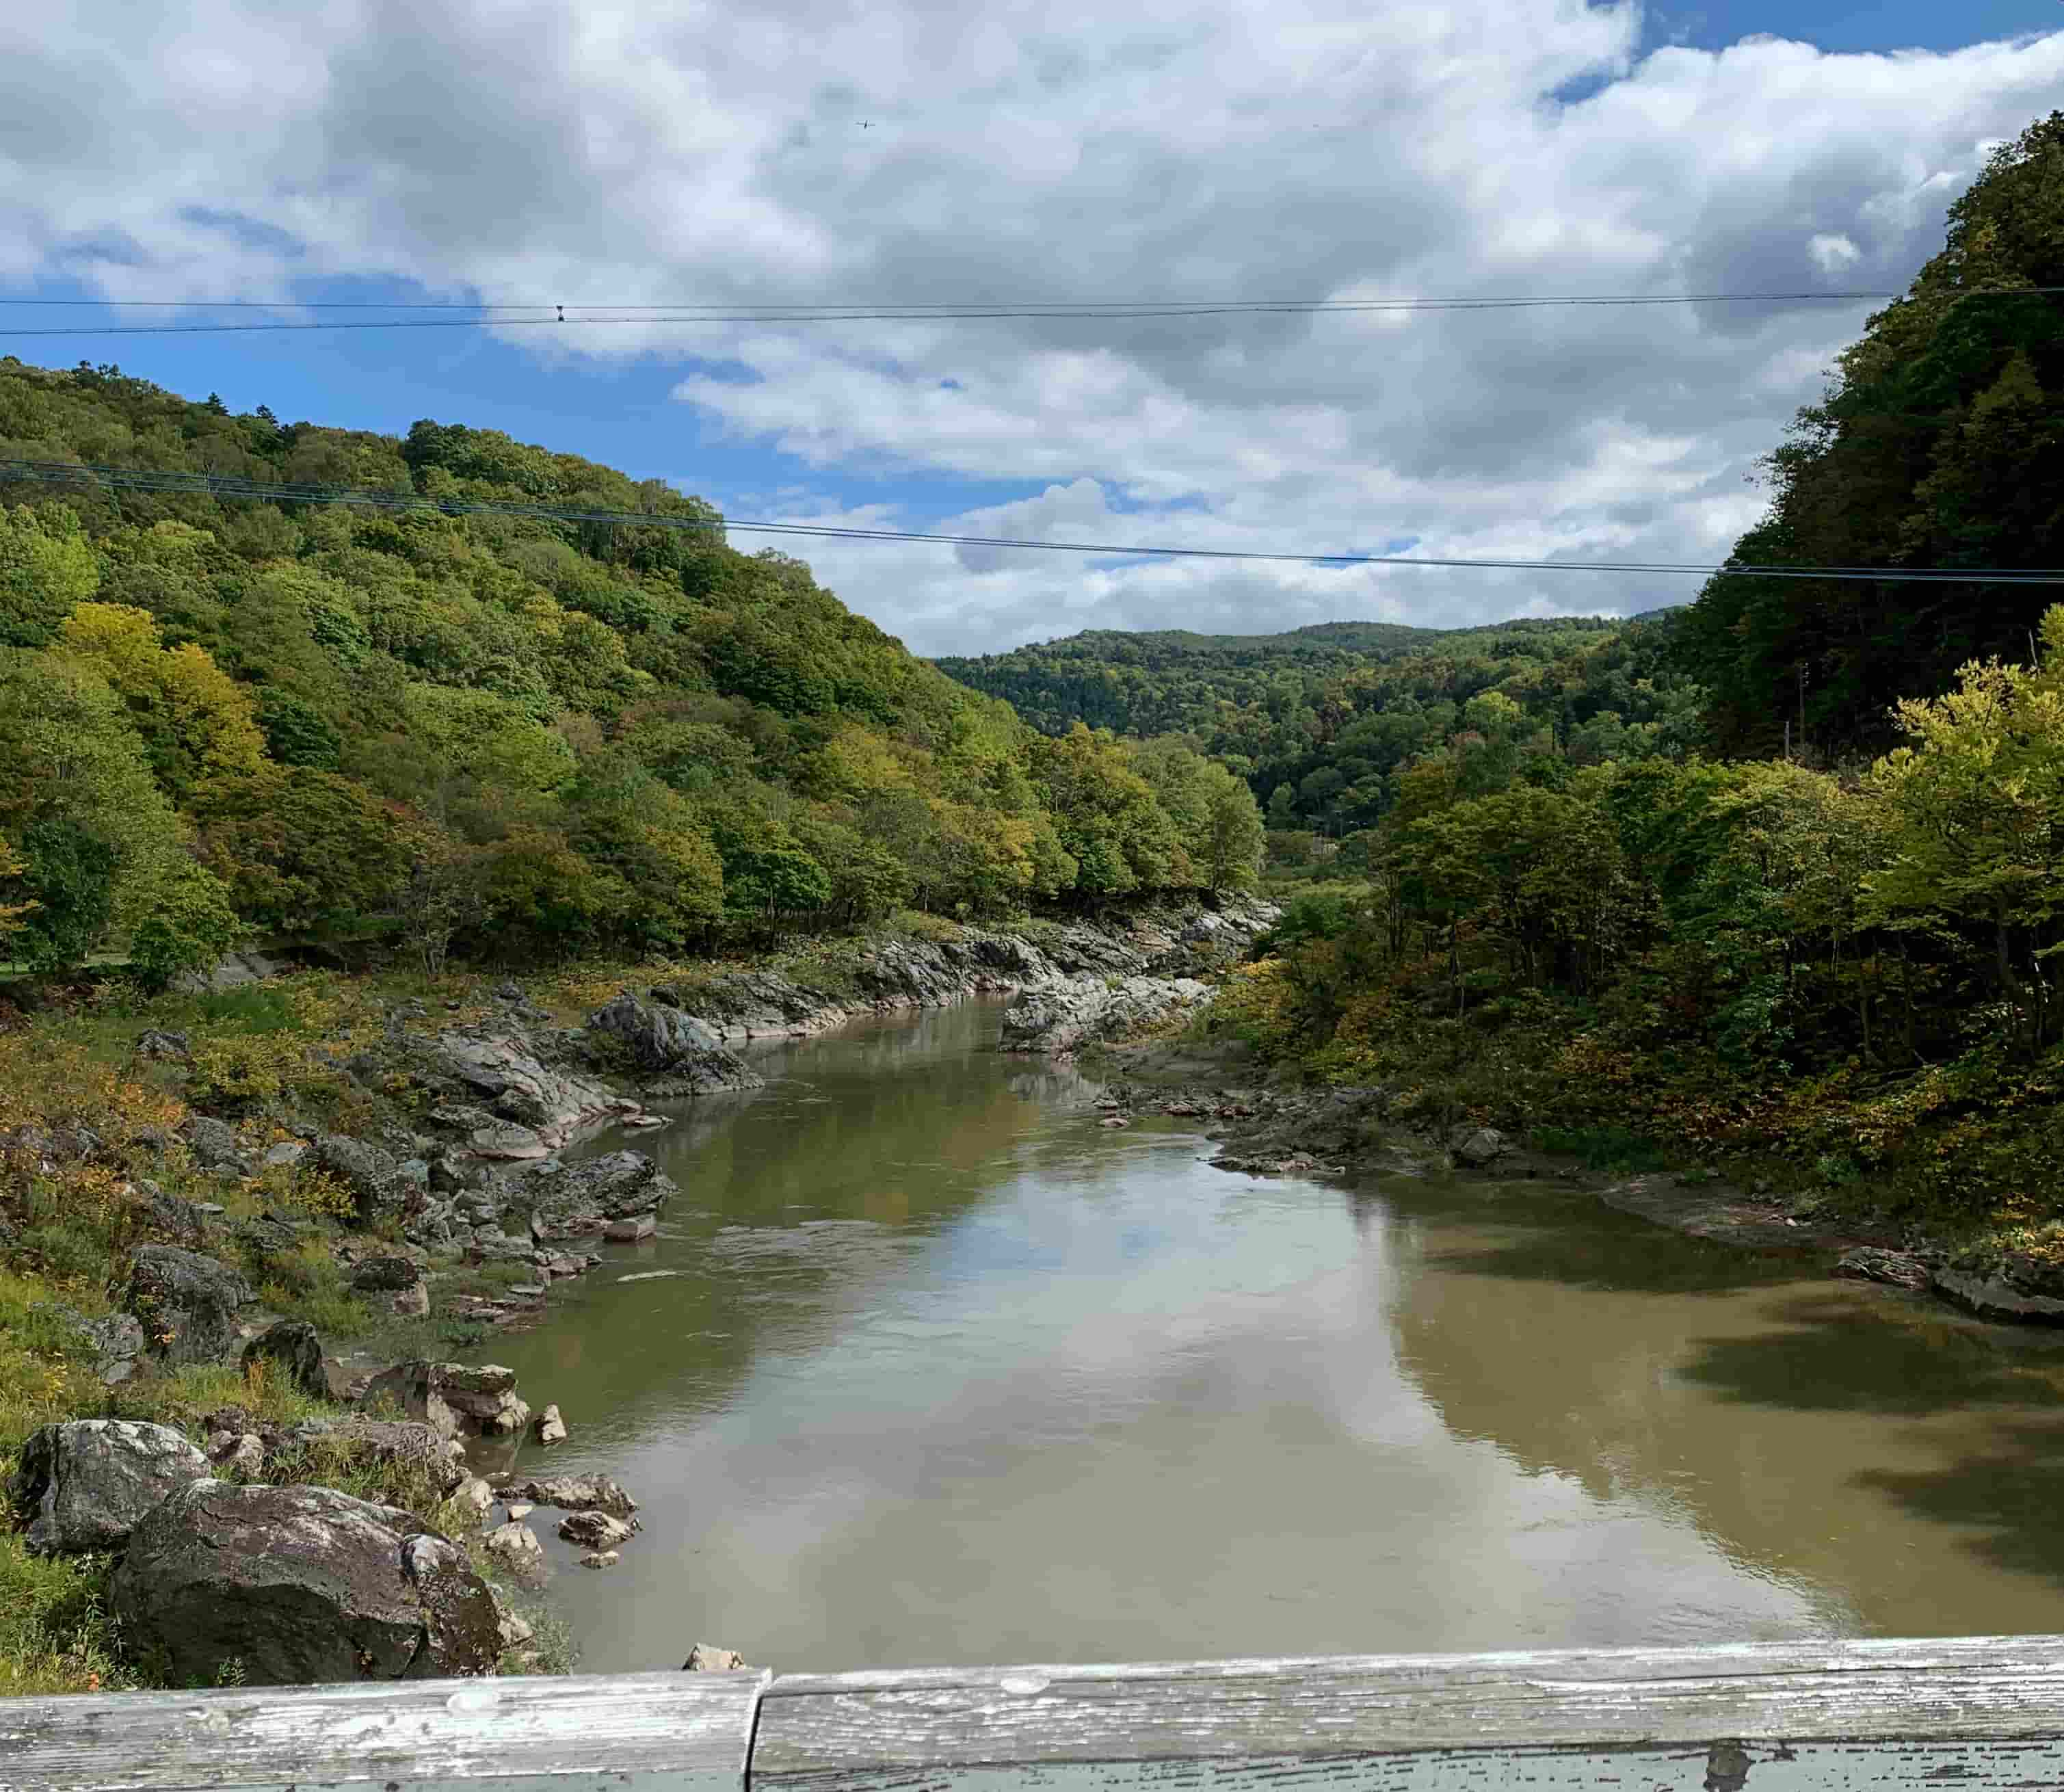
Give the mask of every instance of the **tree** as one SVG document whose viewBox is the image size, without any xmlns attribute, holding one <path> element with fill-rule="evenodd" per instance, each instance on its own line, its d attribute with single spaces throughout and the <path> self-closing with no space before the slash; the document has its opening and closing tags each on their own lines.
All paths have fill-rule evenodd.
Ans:
<svg viewBox="0 0 2064 1792">
<path fill-rule="evenodd" d="M 1863 337 L 1840 355 L 1829 396 L 1801 411 L 1789 438 L 1767 459 L 1772 506 L 1731 556 L 1752 570 L 1713 579 L 1678 624 L 1677 659 L 1711 690 L 1707 719 L 1717 744 L 1730 753 L 1775 753 L 1787 733 L 1822 748 L 1889 745 L 1896 699 L 1945 691 L 1968 661 L 2022 656 L 2047 599 L 2040 591 L 1995 584 L 1899 583 L 1757 578 L 1757 563 L 1926 568 L 2055 567 L 2064 551 L 2064 427 L 2054 398 L 2064 383 L 2064 113 L 2054 112 L 1993 153 L 1979 179 L 1951 206 L 1946 242 L 1899 301 L 1869 318 Z"/>
<path fill-rule="evenodd" d="M 159 626 L 147 611 L 128 606 L 85 601 L 62 624 L 61 650 L 93 667 L 125 700 L 133 724 L 143 736 L 155 773 L 175 802 L 189 800 L 205 780 L 251 776 L 265 760 L 265 738 L 259 728 L 252 693 L 220 670 L 205 652 L 191 643 L 170 648 L 163 646 Z"/>
<path fill-rule="evenodd" d="M 1220 765 L 1207 764 L 1203 773 L 1204 809 L 1203 833 L 1191 852 L 1193 861 L 1200 866 L 1207 886 L 1215 890 L 1251 888 L 1258 880 L 1264 840 L 1262 817 L 1248 785 Z"/>
<path fill-rule="evenodd" d="M 0 647 L 38 648 L 48 644 L 74 606 L 92 596 L 100 584 L 99 563 L 75 512 L 62 505 L 32 510 L 25 506 L 0 510 Z"/>
<path fill-rule="evenodd" d="M 18 876 L 38 908 L 20 919 L 18 938 L 38 962 L 52 967 L 79 962 L 111 932 L 125 930 L 143 918 L 156 893 L 176 875 L 183 853 L 179 821 L 152 777 L 144 751 L 117 696 L 91 668 L 55 654 L 0 648 L 0 833 L 27 867 Z"/>
<path fill-rule="evenodd" d="M 2054 961 L 2064 947 L 2064 606 L 2053 606 L 2042 619 L 2042 664 L 2035 669 L 1992 660 L 1964 666 L 1957 689 L 1938 699 L 1906 699 L 1897 706 L 1900 726 L 1909 741 L 1875 764 L 1870 783 L 1889 812 L 1890 860 L 1864 878 L 1865 915 L 1897 929 L 1950 926 L 1975 938 L 2010 1015 L 2018 1044 L 2028 1056 L 2038 1055 L 2064 1031 L 2064 1002 L 2057 990 Z"/>
</svg>

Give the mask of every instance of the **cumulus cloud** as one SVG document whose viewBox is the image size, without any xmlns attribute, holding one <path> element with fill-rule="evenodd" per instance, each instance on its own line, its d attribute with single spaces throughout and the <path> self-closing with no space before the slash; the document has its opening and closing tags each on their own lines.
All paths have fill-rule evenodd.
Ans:
<svg viewBox="0 0 2064 1792">
<path fill-rule="evenodd" d="M 691 0 L 626 6 L 361 0 L 317 10 L 251 0 L 135 8 L 136 29 L 108 34 L 104 9 L 77 0 L 0 28 L 0 279 L 78 278 L 111 297 L 288 297 L 328 276 L 409 281 L 438 295 L 726 302 L 1710 293 L 1899 288 L 1939 243 L 1944 212 L 1994 144 L 2064 99 L 2064 33 L 1932 53 L 1837 55 L 1768 36 L 1713 51 L 1644 44 L 1637 6 L 1570 0 L 1440 0 L 1401 9 L 1325 0 L 1169 0 L 1119 10 L 1065 0 L 1018 21 L 923 0 L 776 0 L 740 16 Z M 1405 539 L 1440 556 L 1716 559 L 1760 508 L 1747 475 L 1870 308 L 1856 303 L 1742 304 L 1495 312 L 602 329 L 536 349 L 558 359 L 628 357 L 723 439 L 772 445 L 827 496 L 781 498 L 786 514 L 847 515 L 854 478 L 880 480 L 877 527 L 1348 553 Z M 1272 628 L 1348 614 L 1457 623 L 1523 611 L 1639 608 L 1696 588 L 1597 577 L 1135 560 L 847 545 L 810 554 L 847 598 L 924 650 L 991 648 L 1082 625 Z"/>
</svg>

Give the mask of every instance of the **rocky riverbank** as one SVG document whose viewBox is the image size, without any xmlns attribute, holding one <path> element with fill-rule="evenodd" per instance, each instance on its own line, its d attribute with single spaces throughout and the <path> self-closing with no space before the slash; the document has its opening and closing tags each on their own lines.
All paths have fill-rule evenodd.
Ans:
<svg viewBox="0 0 2064 1792">
<path fill-rule="evenodd" d="M 1139 910 L 1122 918 L 857 938 L 812 959 L 627 982 L 571 1018 L 506 980 L 473 1001 L 431 991 L 387 1005 L 377 1023 L 227 1045 L 174 1024 L 144 1028 L 91 1110 L 55 1088 L 26 1123 L 0 1128 L 0 1272 L 103 1240 L 102 1298 L 30 1302 L 38 1343 L 15 1364 L 0 1349 L 0 1415 L 8 1411 L 7 1374 L 59 1373 L 17 1407 L 46 1422 L 0 1438 L 13 1548 L 30 1560 L 79 1563 L 119 1641 L 109 1665 L 140 1684 L 195 1684 L 232 1672 L 252 1682 L 536 1669 L 544 1660 L 510 1591 L 540 1582 L 546 1552 L 526 1518 L 540 1504 L 566 1507 L 556 1528 L 591 1568 L 614 1565 L 637 1528 L 634 1504 L 619 1487 L 517 1474 L 506 1460 L 516 1445 L 548 1446 L 567 1433 L 556 1407 L 534 1414 L 505 1369 L 442 1361 L 436 1339 L 537 1318 L 554 1286 L 599 1265 L 599 1246 L 648 1239 L 678 1189 L 647 1155 L 626 1148 L 568 1160 L 563 1148 L 603 1128 L 665 1126 L 655 1103 L 749 1095 L 762 1079 L 736 1047 L 756 1037 L 815 1032 L 861 1015 L 1012 991 L 1005 1048 L 1058 1055 L 1207 1002 L 1207 977 L 1240 956 L 1276 911 L 1238 900 Z M 377 1337 L 348 1358 L 309 1316 L 346 1309 Z M 241 977 L 238 994 L 264 999 L 268 980 Z"/>
<path fill-rule="evenodd" d="M 1786 1194 L 1764 1181 L 1746 1188 L 1703 1168 L 1627 1174 L 1588 1170 L 1491 1127 L 1463 1125 L 1436 1136 L 1395 1122 L 1390 1092 L 1377 1088 L 1284 1088 L 1256 1074 L 1237 1046 L 1219 1053 L 1192 1042 L 1119 1042 L 1101 1059 L 1115 1077 L 1104 1104 L 1117 1119 L 1145 1112 L 1216 1123 L 1204 1136 L 1219 1148 L 1211 1161 L 1227 1171 L 1250 1174 L 1354 1175 L 1391 1171 L 1452 1170 L 1491 1179 L 1547 1180 L 1589 1189 L 1606 1205 L 1680 1232 L 1744 1249 L 1810 1253 L 1831 1276 L 1863 1280 L 1939 1299 L 1975 1318 L 1998 1323 L 2064 1326 L 2064 1263 L 1995 1240 L 1961 1244 L 1900 1229 L 1873 1216 L 1841 1209 L 1823 1197 Z"/>
</svg>

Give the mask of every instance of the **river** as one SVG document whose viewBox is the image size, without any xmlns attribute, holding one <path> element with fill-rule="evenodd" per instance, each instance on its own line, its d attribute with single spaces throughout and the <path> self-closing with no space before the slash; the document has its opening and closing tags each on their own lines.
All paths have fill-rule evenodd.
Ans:
<svg viewBox="0 0 2064 1792">
<path fill-rule="evenodd" d="M 2056 1336 L 1985 1328 L 1885 1289 L 1828 1281 L 1810 1265 L 1679 1237 L 1554 1182 L 1393 1174 L 1341 1182 L 1228 1174 L 1189 1125 L 1156 1120 L 1107 1130 L 1082 1076 L 990 1051 L 998 1011 L 986 1002 L 850 1029 L 765 1053 L 766 1091 L 681 1104 L 670 1132 L 593 1143 L 650 1151 L 682 1187 L 658 1237 L 556 1294 L 550 1320 L 493 1345 L 533 1403 L 561 1405 L 572 1440 L 522 1456 L 526 1469 L 614 1473 L 641 1499 L 643 1528 L 613 1570 L 588 1571 L 535 1515 L 585 1671 L 673 1668 L 699 1639 L 781 1669 L 1652 1644 L 1807 1637 L 2064 1632 L 2064 1362 Z"/>
</svg>

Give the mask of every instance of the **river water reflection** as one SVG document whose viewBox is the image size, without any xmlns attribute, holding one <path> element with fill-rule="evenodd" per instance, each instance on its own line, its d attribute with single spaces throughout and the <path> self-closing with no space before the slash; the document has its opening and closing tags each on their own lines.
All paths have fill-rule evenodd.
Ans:
<svg viewBox="0 0 2064 1792">
<path fill-rule="evenodd" d="M 607 1470 L 642 1499 L 643 1528 L 614 1570 L 591 1573 L 541 1524 L 585 1670 L 675 1667 L 698 1639 L 783 1669 L 1667 1643 L 1810 1636 L 2064 1632 L 2064 1363 L 2051 1337 L 1995 1332 L 1795 1265 L 1678 1237 L 1546 1183 L 1380 1176 L 1352 1187 L 1212 1170 L 1203 1138 L 1168 1121 L 1107 1131 L 1076 1073 L 994 1055 L 995 1008 L 974 1004 L 812 1040 L 768 1054 L 764 1092 L 684 1105 L 674 1129 L 639 1139 L 683 1189 L 653 1244 L 615 1248 L 539 1330 L 495 1342 L 532 1402 L 561 1404 L 574 1441 L 525 1465 Z"/>
</svg>

